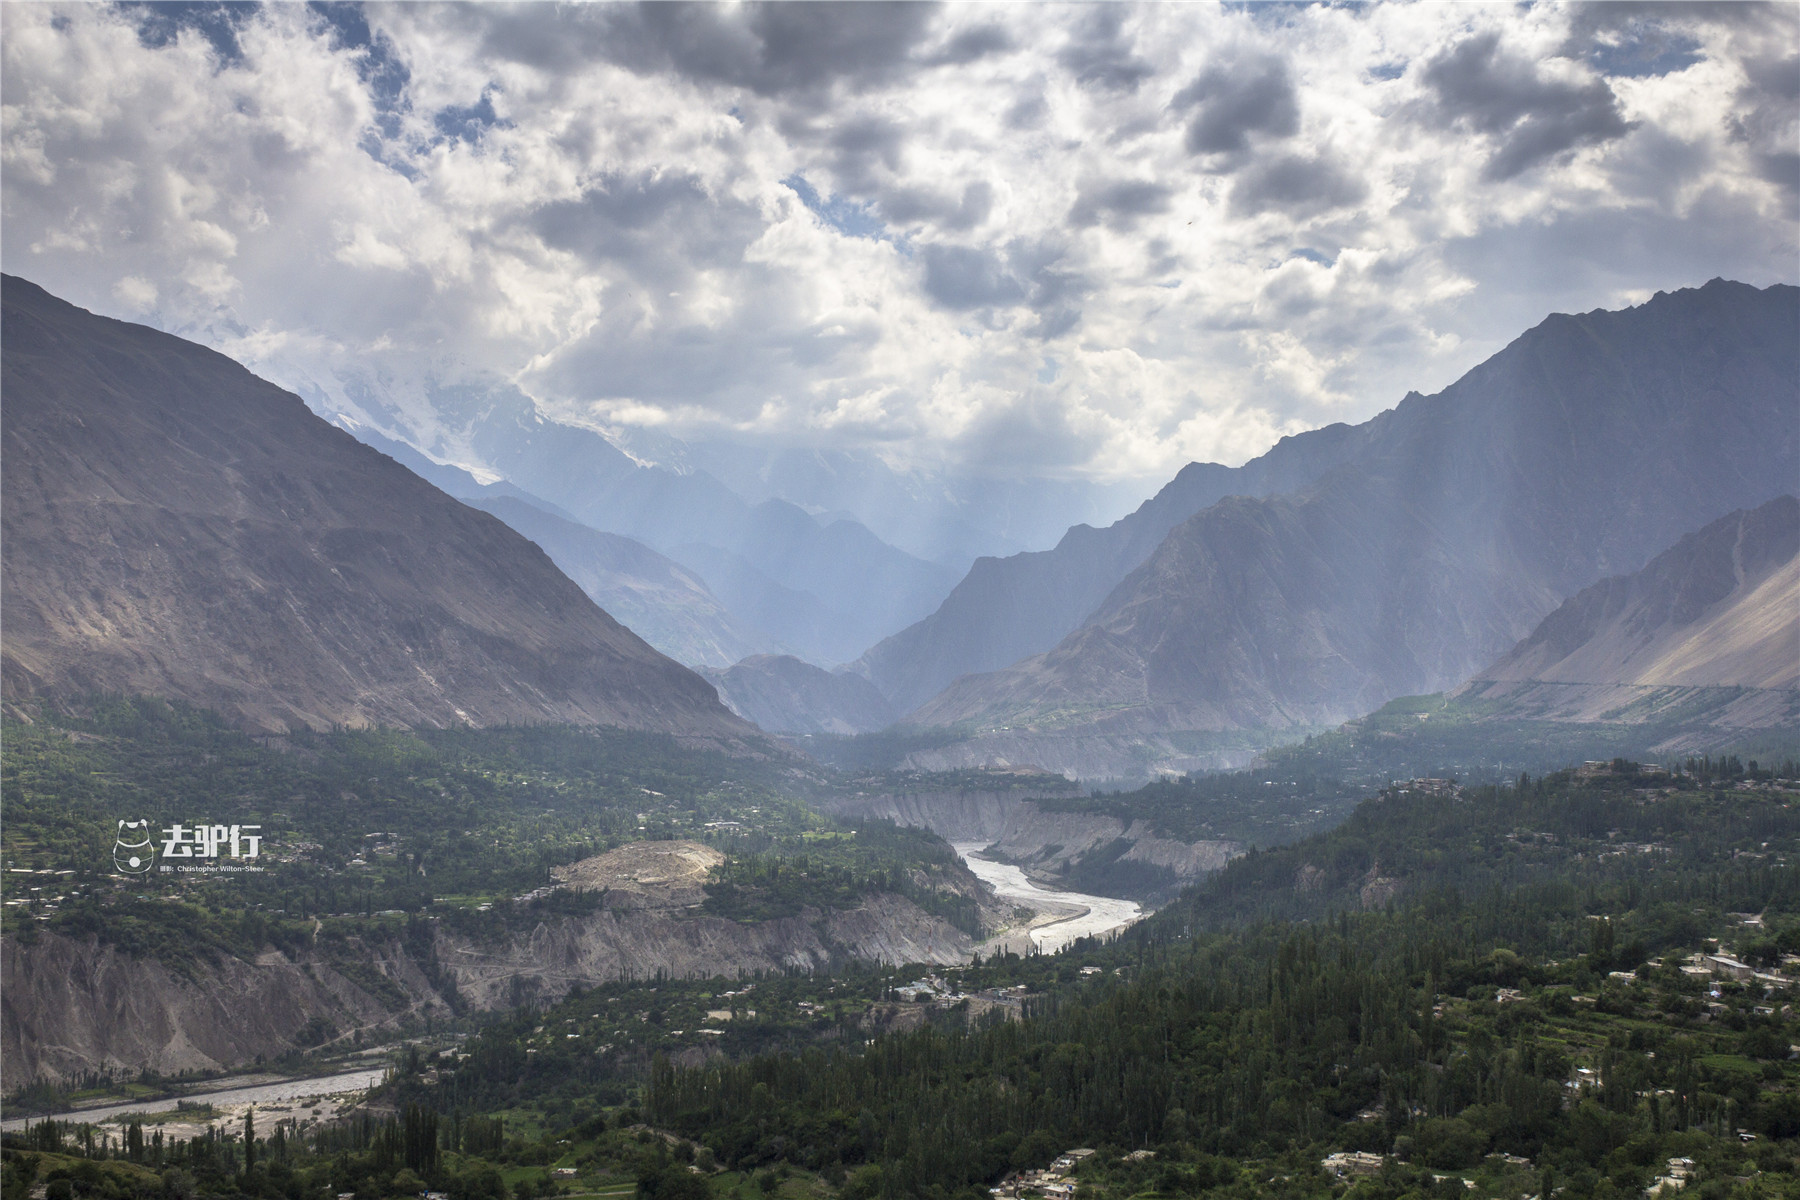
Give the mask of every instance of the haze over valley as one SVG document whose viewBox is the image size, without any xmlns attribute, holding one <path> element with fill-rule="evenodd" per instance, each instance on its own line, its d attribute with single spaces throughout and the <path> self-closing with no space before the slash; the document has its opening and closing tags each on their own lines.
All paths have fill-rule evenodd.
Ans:
<svg viewBox="0 0 1800 1200">
<path fill-rule="evenodd" d="M 1800 473 L 1800 22 L 1792 5 L 706 4 L 7 5 L 0 25 L 0 1200 L 976 1200 L 983 1198 L 1345 1200 L 1792 1196 L 1800 1145 Z"/>
</svg>

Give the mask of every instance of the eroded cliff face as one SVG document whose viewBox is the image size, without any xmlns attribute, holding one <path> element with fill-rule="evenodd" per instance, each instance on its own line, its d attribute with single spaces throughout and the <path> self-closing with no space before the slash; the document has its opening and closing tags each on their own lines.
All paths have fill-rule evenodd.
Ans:
<svg viewBox="0 0 1800 1200">
<path fill-rule="evenodd" d="M 288 955 L 270 948 L 251 961 L 225 957 L 214 963 L 195 962 L 183 971 L 96 941 L 44 934 L 28 945 L 12 938 L 0 940 L 0 969 L 5 991 L 0 1007 L 0 1056 L 6 1063 L 9 1086 L 40 1077 L 59 1079 L 89 1071 L 137 1072 L 147 1068 L 160 1073 L 231 1068 L 356 1031 L 380 1035 L 421 1017 L 450 1017 L 452 1009 L 415 960 L 394 943 L 351 942 L 325 954 Z M 355 963 L 356 981 L 333 964 L 333 959 Z"/>
<path fill-rule="evenodd" d="M 384 1037 L 425 1018 L 449 1018 L 456 1010 L 494 1011 L 619 979 L 649 977 L 660 971 L 676 977 L 736 976 L 761 970 L 822 968 L 846 961 L 957 963 L 969 960 L 973 944 L 967 935 L 896 894 L 875 894 L 850 910 L 804 910 L 796 917 L 750 924 L 644 903 L 641 897 L 622 897 L 591 914 L 553 918 L 491 939 L 477 939 L 437 924 L 430 942 L 358 940 L 318 945 L 292 957 L 270 948 L 250 961 L 229 957 L 179 970 L 98 942 L 43 934 L 30 943 L 0 939 L 0 1047 L 9 1087 L 36 1078 L 64 1079 L 88 1071 L 165 1072 L 235 1068 L 325 1040 Z"/>
<path fill-rule="evenodd" d="M 436 946 L 437 957 L 464 1001 L 477 1010 L 499 1010 L 528 999 L 559 998 L 575 986 L 588 987 L 613 980 L 650 978 L 659 972 L 678 977 L 737 976 L 761 970 L 817 970 L 848 960 L 897 964 L 912 962 L 950 964 L 968 961 L 974 944 L 967 935 L 896 894 L 876 894 L 853 910 L 803 910 L 798 916 L 750 924 L 634 903 L 609 906 L 592 914 L 543 922 L 529 931 L 503 940 L 478 941 L 441 929 Z"/>
<path fill-rule="evenodd" d="M 1235 842 L 1206 840 L 1189 843 L 1161 837 L 1142 821 L 1128 823 L 1107 814 L 1055 811 L 1037 802 L 1043 798 L 998 791 L 932 791 L 858 796 L 826 806 L 836 816 L 885 818 L 900 824 L 926 828 L 952 843 L 979 843 L 993 855 L 1019 865 L 1043 883 L 1063 885 L 1072 871 L 1096 860 L 1137 865 L 1168 877 L 1158 892 L 1182 886 L 1220 868 L 1243 851 Z"/>
</svg>

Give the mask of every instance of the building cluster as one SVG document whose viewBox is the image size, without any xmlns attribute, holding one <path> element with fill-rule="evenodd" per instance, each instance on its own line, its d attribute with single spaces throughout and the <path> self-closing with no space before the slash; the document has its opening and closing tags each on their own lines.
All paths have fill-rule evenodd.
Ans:
<svg viewBox="0 0 1800 1200">
<path fill-rule="evenodd" d="M 1412 779 L 1396 785 L 1396 791 L 1402 795 L 1420 795 L 1454 799 L 1460 796 L 1462 788 L 1454 779 L 1429 777 Z"/>
<path fill-rule="evenodd" d="M 1025 984 L 1002 988 L 989 988 L 970 993 L 962 992 L 954 983 L 936 974 L 931 974 L 892 989 L 895 997 L 902 1002 L 931 1004 L 935 1007 L 946 1009 L 966 1002 L 969 1006 L 969 1016 L 976 1017 L 995 1009 L 1001 1010 L 1008 1019 L 1018 1019 L 1022 1014 L 1024 1002 L 1031 994 Z"/>
<path fill-rule="evenodd" d="M 992 1196 L 1011 1199 L 1029 1195 L 1037 1195 L 1056 1200 L 1074 1196 L 1078 1182 L 1068 1177 L 1078 1164 L 1096 1152 L 1091 1148 L 1078 1148 L 1067 1151 L 1045 1168 L 1013 1173 L 988 1190 Z"/>
<path fill-rule="evenodd" d="M 1339 1178 L 1374 1175 L 1380 1172 L 1386 1160 L 1384 1155 L 1360 1151 L 1336 1152 L 1324 1158 L 1321 1164 L 1326 1171 Z"/>
<path fill-rule="evenodd" d="M 1723 952 L 1693 954 L 1681 968 L 1683 974 L 1698 978 L 1727 978 L 1743 983 L 1760 985 L 1771 988 L 1789 989 L 1795 986 L 1796 980 L 1780 973 L 1760 970 Z M 1800 958 L 1783 954 L 1781 966 L 1786 967 L 1800 965 Z"/>
<path fill-rule="evenodd" d="M 1651 1200 L 1685 1188 L 1692 1177 L 1694 1163 L 1690 1158 L 1680 1157 L 1667 1160 L 1665 1173 L 1654 1180 L 1644 1192 L 1644 1196 Z"/>
</svg>

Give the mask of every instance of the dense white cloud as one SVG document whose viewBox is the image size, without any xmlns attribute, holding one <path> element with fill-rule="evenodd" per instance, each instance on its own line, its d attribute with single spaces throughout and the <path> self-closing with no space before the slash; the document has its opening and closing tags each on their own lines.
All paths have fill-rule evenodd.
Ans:
<svg viewBox="0 0 1800 1200">
<path fill-rule="evenodd" d="M 469 414 L 433 410 L 447 383 L 492 380 L 518 386 L 551 414 L 691 435 L 731 431 L 763 441 L 877 450 L 892 462 L 1096 478 L 1163 477 L 1192 457 L 1238 462 L 1296 428 L 1369 416 L 1412 388 L 1438 388 L 1549 311 L 1619 305 L 1720 274 L 1761 284 L 1795 277 L 1799 66 L 1792 6 L 1554 5 L 1251 6 L 401 6 L 208 10 L 5 5 L 1 253 L 6 267 L 84 305 L 191 335 L 416 440 L 448 445 Z"/>
</svg>

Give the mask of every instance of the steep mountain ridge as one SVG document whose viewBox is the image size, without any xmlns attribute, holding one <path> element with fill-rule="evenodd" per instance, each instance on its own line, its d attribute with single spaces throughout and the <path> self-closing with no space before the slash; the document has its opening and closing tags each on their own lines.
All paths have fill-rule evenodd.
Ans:
<svg viewBox="0 0 1800 1200">
<path fill-rule="evenodd" d="M 1635 569 L 1695 525 L 1791 489 L 1799 457 L 1793 411 L 1800 290 L 1782 285 L 1762 290 L 1718 280 L 1623 311 L 1552 316 L 1433 398 L 1413 395 L 1372 423 L 1365 447 L 1292 496 L 1226 499 L 1185 520 L 1106 598 L 1088 623 L 1054 648 L 998 673 L 963 678 L 907 718 L 908 726 L 960 728 L 974 735 L 955 752 L 935 751 L 932 766 L 988 762 L 990 740 L 1007 744 L 1007 759 L 1090 775 L 1225 764 L 1178 751 L 1179 742 L 1217 731 L 1295 729 L 1344 720 L 1399 695 L 1436 691 L 1465 679 L 1523 637 L 1565 597 L 1607 575 Z"/>
<path fill-rule="evenodd" d="M 1633 574 L 1608 578 L 1581 591 L 1560 606 L 1514 649 L 1449 695 L 1458 711 L 1479 722 L 1516 721 L 1656 729 L 1655 751 L 1667 754 L 1712 752 L 1753 731 L 1800 730 L 1800 501 L 1785 495 L 1753 510 L 1739 510 L 1686 537 Z"/>
<path fill-rule="evenodd" d="M 962 675 L 993 671 L 1048 649 L 1084 623 L 1126 575 L 1143 563 L 1177 524 L 1229 495 L 1265 496 L 1299 489 L 1339 464 L 1397 435 L 1411 415 L 1384 420 L 1390 413 L 1355 427 L 1340 423 L 1283 438 L 1261 457 L 1236 468 L 1193 462 L 1135 511 L 1103 529 L 1081 524 L 1070 528 L 1053 549 L 978 560 L 933 614 L 870 648 L 852 667 L 875 683 L 900 711 L 915 709 Z"/>
<path fill-rule="evenodd" d="M 217 353 L 152 329 L 93 316 L 14 276 L 3 280 L 4 496 L 4 695 L 8 702 L 105 690 L 180 698 L 261 730 L 369 724 L 432 726 L 569 721 L 732 740 L 753 734 L 698 676 L 661 655 L 594 605 L 541 551 L 495 518 L 458 503 L 406 469 L 315 416 L 299 400 Z"/>
<path fill-rule="evenodd" d="M 559 568 L 602 608 L 662 653 L 690 666 L 722 667 L 774 648 L 773 640 L 738 621 L 709 589 L 699 575 L 633 539 L 596 530 L 548 512 L 518 497 L 502 496 L 468 503 L 493 515 L 546 551 Z"/>
</svg>

